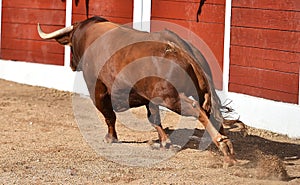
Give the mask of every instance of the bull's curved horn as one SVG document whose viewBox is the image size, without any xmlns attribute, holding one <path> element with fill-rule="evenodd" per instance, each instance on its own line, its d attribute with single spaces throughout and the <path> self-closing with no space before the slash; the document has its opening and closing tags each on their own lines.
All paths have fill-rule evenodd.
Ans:
<svg viewBox="0 0 300 185">
<path fill-rule="evenodd" d="M 39 36 L 43 39 L 51 39 L 61 36 L 66 33 L 71 32 L 73 30 L 73 26 L 66 27 L 55 31 L 50 33 L 44 33 L 41 28 L 39 22 L 37 26 Z"/>
</svg>

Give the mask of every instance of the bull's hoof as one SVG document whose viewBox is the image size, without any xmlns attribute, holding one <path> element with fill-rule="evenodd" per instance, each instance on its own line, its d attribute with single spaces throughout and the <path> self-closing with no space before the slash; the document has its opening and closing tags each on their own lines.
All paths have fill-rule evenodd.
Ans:
<svg viewBox="0 0 300 185">
<path fill-rule="evenodd" d="M 237 160 L 235 159 L 234 154 L 233 146 L 231 141 L 227 136 L 221 135 L 217 137 L 216 142 L 217 140 L 217 145 L 221 151 L 224 155 L 224 162 L 223 167 L 226 168 L 234 165 L 237 164 Z"/>
<path fill-rule="evenodd" d="M 172 144 L 170 139 L 168 137 L 165 141 L 161 141 L 161 147 L 162 149 L 166 149 L 170 148 L 170 147 Z"/>
<path fill-rule="evenodd" d="M 118 143 L 118 139 L 115 137 L 114 137 L 109 134 L 107 134 L 104 139 L 104 142 L 111 144 L 112 143 Z"/>
<path fill-rule="evenodd" d="M 152 142 L 148 142 L 149 145 L 152 150 L 159 150 L 160 148 L 160 144 L 156 142 L 150 141 Z"/>
<path fill-rule="evenodd" d="M 172 144 L 170 147 L 170 150 L 174 152 L 178 152 L 183 148 L 179 145 L 176 145 Z"/>
<path fill-rule="evenodd" d="M 225 120 L 223 124 L 223 127 L 227 129 L 231 132 L 236 132 L 240 133 L 243 137 L 246 137 L 248 135 L 248 131 L 247 127 L 242 121 L 238 120 Z"/>
<path fill-rule="evenodd" d="M 237 161 L 233 155 L 228 155 L 230 156 L 224 156 L 223 167 L 223 168 L 227 168 L 233 166 L 237 164 Z"/>
<path fill-rule="evenodd" d="M 173 145 L 169 139 L 164 142 L 159 143 L 152 141 L 152 140 L 148 142 L 148 146 L 149 145 L 151 149 L 156 150 L 170 150 L 176 152 L 180 150 L 181 150 L 181 146 L 177 145 Z"/>
</svg>

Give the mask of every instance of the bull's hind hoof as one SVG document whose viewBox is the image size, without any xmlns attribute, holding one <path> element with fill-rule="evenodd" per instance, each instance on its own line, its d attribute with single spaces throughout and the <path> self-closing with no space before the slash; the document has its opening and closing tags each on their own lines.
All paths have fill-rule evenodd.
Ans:
<svg viewBox="0 0 300 185">
<path fill-rule="evenodd" d="M 171 144 L 171 142 L 169 139 L 163 143 L 159 143 L 151 140 L 150 141 L 149 140 L 147 144 L 149 145 L 152 150 L 170 150 L 174 152 L 177 152 L 181 150 L 182 149 L 181 146 L 177 145 L 175 145 Z"/>
<path fill-rule="evenodd" d="M 177 152 L 181 150 L 181 146 L 172 144 L 170 139 L 168 139 L 164 142 L 161 142 L 161 150 L 166 150 L 170 151 Z"/>
<path fill-rule="evenodd" d="M 237 161 L 233 155 L 228 155 L 230 156 L 224 156 L 223 167 L 223 168 L 227 168 L 233 166 L 237 164 Z"/>
<path fill-rule="evenodd" d="M 112 143 L 118 143 L 118 139 L 108 134 L 107 134 L 104 139 L 104 142 L 111 144 Z"/>
<path fill-rule="evenodd" d="M 223 167 L 226 168 L 234 165 L 238 162 L 237 161 L 234 156 L 234 152 L 232 143 L 230 139 L 226 136 L 222 135 L 220 135 L 216 138 L 217 144 L 217 145 L 222 153 L 224 154 L 224 162 Z"/>
<path fill-rule="evenodd" d="M 169 149 L 174 152 L 178 152 L 183 148 L 179 145 L 176 145 L 172 144 Z"/>
<path fill-rule="evenodd" d="M 242 121 L 238 120 L 225 120 L 223 124 L 223 127 L 227 129 L 231 132 L 235 132 L 239 133 L 244 137 L 246 137 L 248 135 L 248 131 L 247 127 Z"/>
<path fill-rule="evenodd" d="M 170 148 L 170 147 L 172 144 L 170 139 L 168 137 L 165 141 L 161 141 L 161 148 L 165 149 Z"/>
<path fill-rule="evenodd" d="M 149 141 L 148 143 L 151 149 L 154 150 L 159 150 L 160 148 L 160 144 L 156 142 L 152 141 Z"/>
</svg>

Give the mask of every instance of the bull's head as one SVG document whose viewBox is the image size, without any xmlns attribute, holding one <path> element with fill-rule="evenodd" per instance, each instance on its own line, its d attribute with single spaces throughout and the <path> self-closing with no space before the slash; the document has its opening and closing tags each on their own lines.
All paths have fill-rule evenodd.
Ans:
<svg viewBox="0 0 300 185">
<path fill-rule="evenodd" d="M 71 26 L 64 28 L 58 30 L 51 33 L 44 33 L 40 27 L 39 23 L 38 26 L 38 32 L 39 36 L 43 39 L 54 39 L 59 43 L 63 45 L 67 45 L 71 46 L 72 55 L 72 59 L 70 65 L 73 71 L 77 70 L 81 70 L 79 64 L 82 56 L 85 50 L 85 46 L 91 44 L 86 44 L 86 39 L 87 35 L 91 35 L 91 33 L 94 38 L 95 39 L 100 36 L 103 32 L 96 32 L 98 33 L 93 32 L 93 31 L 88 33 L 86 32 L 87 28 L 94 24 L 94 23 L 103 22 L 107 22 L 109 21 L 104 18 L 96 16 L 95 16 L 80 22 L 76 23 L 75 23 Z"/>
<path fill-rule="evenodd" d="M 39 24 L 38 23 L 38 28 L 37 26 L 39 36 L 43 39 L 54 39 L 59 43 L 63 45 L 67 45 L 71 46 L 72 51 L 73 50 L 72 45 L 72 36 L 74 31 L 74 27 L 73 25 L 68 27 L 63 28 L 50 33 L 47 33 L 43 32 Z M 75 71 L 78 65 L 79 61 L 75 60 L 72 59 L 70 63 L 70 67 L 71 67 L 73 71 Z"/>
</svg>

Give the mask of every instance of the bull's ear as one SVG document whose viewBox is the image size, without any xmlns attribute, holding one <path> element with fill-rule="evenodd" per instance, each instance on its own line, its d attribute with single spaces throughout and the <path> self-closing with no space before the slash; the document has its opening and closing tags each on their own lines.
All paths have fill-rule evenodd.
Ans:
<svg viewBox="0 0 300 185">
<path fill-rule="evenodd" d="M 68 33 L 59 37 L 55 38 L 56 41 L 62 45 L 70 45 L 71 47 L 71 43 L 70 36 Z"/>
</svg>

